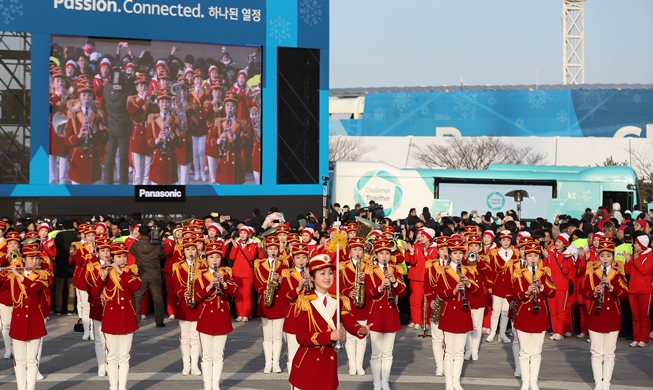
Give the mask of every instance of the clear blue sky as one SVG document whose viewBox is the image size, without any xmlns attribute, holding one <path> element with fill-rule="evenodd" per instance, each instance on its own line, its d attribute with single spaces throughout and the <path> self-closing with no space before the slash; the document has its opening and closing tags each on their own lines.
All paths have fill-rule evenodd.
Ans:
<svg viewBox="0 0 653 390">
<path fill-rule="evenodd" d="M 562 84 L 562 0 L 331 0 L 330 88 L 438 85 L 459 85 L 461 75 L 466 85 L 483 85 L 534 84 L 539 66 L 539 84 Z M 587 0 L 585 7 L 585 83 L 653 83 L 653 0 Z"/>
</svg>

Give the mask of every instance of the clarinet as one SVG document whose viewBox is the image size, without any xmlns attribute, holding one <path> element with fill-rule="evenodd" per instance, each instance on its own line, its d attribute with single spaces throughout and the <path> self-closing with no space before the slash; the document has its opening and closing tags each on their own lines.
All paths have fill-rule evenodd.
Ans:
<svg viewBox="0 0 653 390">
<path fill-rule="evenodd" d="M 304 289 L 304 294 L 307 295 L 311 290 L 310 286 L 310 282 L 307 277 L 307 281 L 305 282 Z M 304 265 L 302 265 L 301 269 L 301 273 L 302 277 L 306 277 L 307 276 L 306 269 Z"/>
<path fill-rule="evenodd" d="M 216 286 L 216 292 L 217 296 L 221 296 L 223 293 L 221 287 L 221 283 L 217 283 Z M 218 272 L 218 268 L 217 265 L 214 265 L 214 273 L 217 277 Z"/>
<path fill-rule="evenodd" d="M 465 310 L 469 308 L 469 305 L 466 298 L 466 292 L 464 286 L 461 291 L 462 301 L 462 308 Z M 458 271 L 459 279 L 462 283 L 463 277 L 462 268 L 462 264 L 458 262 Z"/>
<path fill-rule="evenodd" d="M 535 313 L 539 312 L 540 309 L 538 301 L 538 297 L 537 290 L 533 293 L 533 301 L 534 299 L 533 308 L 533 312 Z M 536 271 L 535 267 L 533 264 L 531 271 L 532 271 L 532 275 L 533 285 L 535 285 Z"/>
<path fill-rule="evenodd" d="M 393 295 L 392 286 L 390 283 L 387 287 L 388 299 L 388 303 L 390 304 L 394 303 L 395 300 Z M 386 278 L 388 278 L 387 276 L 388 268 L 388 264 L 389 263 L 385 262 L 383 268 L 384 266 L 384 273 L 386 274 Z"/>
<path fill-rule="evenodd" d="M 599 294 L 598 300 L 599 300 L 598 304 L 596 308 L 596 311 L 600 313 L 603 309 L 602 306 L 604 298 L 604 292 L 605 286 L 602 280 L 605 278 L 606 274 L 606 268 L 604 265 L 602 268 L 602 274 L 601 281 L 600 285 L 604 287 Z"/>
</svg>

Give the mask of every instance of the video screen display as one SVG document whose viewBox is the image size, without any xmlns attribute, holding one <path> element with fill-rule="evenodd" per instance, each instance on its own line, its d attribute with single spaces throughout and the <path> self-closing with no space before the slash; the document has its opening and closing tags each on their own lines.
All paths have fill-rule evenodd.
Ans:
<svg viewBox="0 0 653 390">
<path fill-rule="evenodd" d="M 49 184 L 117 184 L 144 185 L 261 184 L 261 101 L 261 47 L 84 37 L 52 36 L 50 63 L 50 125 Z"/>
</svg>

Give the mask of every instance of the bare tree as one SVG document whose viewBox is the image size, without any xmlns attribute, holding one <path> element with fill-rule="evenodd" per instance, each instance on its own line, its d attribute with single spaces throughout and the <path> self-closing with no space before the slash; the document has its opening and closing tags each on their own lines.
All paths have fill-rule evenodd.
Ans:
<svg viewBox="0 0 653 390">
<path fill-rule="evenodd" d="M 329 137 L 329 160 L 332 164 L 337 161 L 359 161 L 363 155 L 376 149 L 376 147 L 371 145 L 365 145 L 362 137 L 338 136 Z"/>
<path fill-rule="evenodd" d="M 425 166 L 436 166 L 451 169 L 487 169 L 490 164 L 520 164 L 535 165 L 542 164 L 546 158 L 546 153 L 536 152 L 530 147 L 519 147 L 493 137 L 452 137 L 447 139 L 444 145 L 431 144 L 417 148 L 416 159 Z"/>
</svg>

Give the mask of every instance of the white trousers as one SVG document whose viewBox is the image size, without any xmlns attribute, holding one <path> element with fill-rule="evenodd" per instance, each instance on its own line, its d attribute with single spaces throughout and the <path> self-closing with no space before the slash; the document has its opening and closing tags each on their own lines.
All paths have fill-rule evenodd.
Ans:
<svg viewBox="0 0 653 390">
<path fill-rule="evenodd" d="M 480 342 L 482 338 L 482 327 L 485 307 L 477 309 L 471 309 L 472 320 L 473 326 L 473 330 L 467 333 L 467 336 L 465 348 L 468 354 L 477 358 L 479 352 Z"/>
<path fill-rule="evenodd" d="M 201 346 L 202 352 L 202 369 L 204 385 L 204 390 L 219 390 L 219 382 L 223 368 L 224 352 L 227 339 L 227 335 L 222 335 L 214 336 L 200 333 Z"/>
<path fill-rule="evenodd" d="M 151 165 L 151 156 L 132 153 L 133 175 L 133 185 L 149 185 L 150 183 L 149 177 Z"/>
<path fill-rule="evenodd" d="M 129 373 L 130 361 L 130 353 L 133 337 L 133 333 L 119 335 L 105 334 L 105 342 L 107 354 L 107 375 L 109 379 L 110 390 L 126 390 L 126 385 Z"/>
<path fill-rule="evenodd" d="M 280 356 L 283 344 L 282 339 L 284 318 L 271 320 L 266 318 L 262 318 L 263 338 L 263 345 L 265 360 L 265 369 L 269 371 L 270 367 L 276 371 L 280 371 Z"/>
<path fill-rule="evenodd" d="M 364 372 L 363 367 L 363 363 L 365 355 L 367 343 L 367 337 L 360 339 L 358 337 L 347 332 L 345 332 L 345 347 L 348 360 L 349 364 L 349 371 L 360 372 Z M 361 321 L 358 321 L 358 323 L 364 326 L 368 323 L 365 319 Z"/>
<path fill-rule="evenodd" d="M 499 324 L 500 315 L 501 316 L 501 320 L 499 329 L 501 333 L 499 333 L 505 337 L 505 333 L 507 329 L 508 322 L 508 318 L 509 304 L 506 298 L 502 298 L 492 295 L 492 310 L 491 321 L 490 336 L 493 337 L 496 335 L 497 327 Z"/>
<path fill-rule="evenodd" d="M 207 156 L 209 172 L 209 184 L 215 184 L 216 182 L 216 175 L 217 165 L 218 159 L 215 158 L 210 156 Z"/>
<path fill-rule="evenodd" d="M 444 371 L 444 346 L 443 348 L 444 335 L 443 331 L 439 329 L 439 326 L 432 321 L 430 322 L 431 330 L 431 336 L 433 354 L 435 359 L 436 365 L 436 375 L 442 375 Z"/>
<path fill-rule="evenodd" d="M 38 362 L 37 357 L 40 339 L 33 339 L 28 341 L 24 341 L 13 339 L 14 359 L 14 367 L 18 390 L 35 390 L 36 378 L 38 370 Z"/>
<path fill-rule="evenodd" d="M 589 330 L 590 341 L 591 363 L 595 382 L 597 385 L 601 384 L 602 388 L 609 388 L 616 359 L 615 351 L 618 337 L 618 331 L 607 333 L 600 333 Z"/>
<path fill-rule="evenodd" d="M 197 330 L 197 321 L 191 321 L 179 320 L 180 334 L 180 346 L 182 357 L 183 368 L 185 369 L 192 368 L 199 371 L 199 359 L 201 351 L 200 336 Z"/>
<path fill-rule="evenodd" d="M 67 184 L 68 176 L 69 164 L 68 157 L 64 156 L 64 157 L 59 156 L 49 155 L 49 184 Z"/>
<path fill-rule="evenodd" d="M 93 324 L 94 339 L 94 344 L 95 352 L 99 370 L 106 370 L 106 361 L 107 363 L 106 354 L 106 347 L 104 334 L 101 330 L 102 326 L 102 321 L 92 320 Z"/>
<path fill-rule="evenodd" d="M 544 339 L 546 332 L 536 333 L 530 333 L 517 330 L 516 332 L 519 339 L 519 356 L 521 372 L 521 376 L 523 385 L 530 384 L 530 388 L 536 388 L 541 364 L 541 356 Z"/>
<path fill-rule="evenodd" d="M 76 288 L 77 294 L 77 305 L 79 318 L 81 319 L 84 329 L 84 338 L 88 337 L 90 332 L 92 332 L 92 323 L 90 319 L 90 304 L 88 300 L 88 292 L 83 290 Z"/>
<path fill-rule="evenodd" d="M 206 173 L 204 171 L 205 157 L 206 135 L 200 137 L 192 136 L 193 159 L 195 171 L 195 180 L 199 180 L 200 176 L 202 181 L 207 181 Z"/>
<path fill-rule="evenodd" d="M 9 334 L 11 323 L 13 308 L 13 306 L 7 306 L 3 304 L 0 304 L 0 317 L 2 329 L 2 337 L 4 342 L 5 348 L 5 352 L 4 356 L 8 358 L 12 353 L 12 340 Z"/>
<path fill-rule="evenodd" d="M 186 185 L 189 183 L 190 179 L 190 163 L 188 164 L 178 164 L 178 184 L 181 185 Z"/>
<path fill-rule="evenodd" d="M 464 359 L 464 351 L 467 333 L 452 333 L 444 331 L 444 370 L 445 382 L 447 387 L 460 387 L 460 376 L 461 376 Z"/>
<path fill-rule="evenodd" d="M 393 359 L 393 352 L 396 333 L 392 332 L 383 333 L 370 331 L 371 353 L 370 365 L 372 373 L 374 388 L 375 390 L 384 389 L 389 389 L 389 380 Z"/>
<path fill-rule="evenodd" d="M 512 348 L 513 356 L 515 367 L 515 371 L 514 376 L 517 377 L 521 376 L 520 350 L 520 346 L 519 337 L 514 333 L 512 341 Z M 515 319 L 511 320 L 511 325 L 514 331 L 517 331 L 514 327 L 514 320 Z"/>
<path fill-rule="evenodd" d="M 296 338 L 296 334 L 286 333 L 285 334 L 287 345 L 288 364 L 287 365 L 289 375 L 290 375 L 292 367 L 294 357 L 299 348 L 299 344 Z"/>
</svg>

